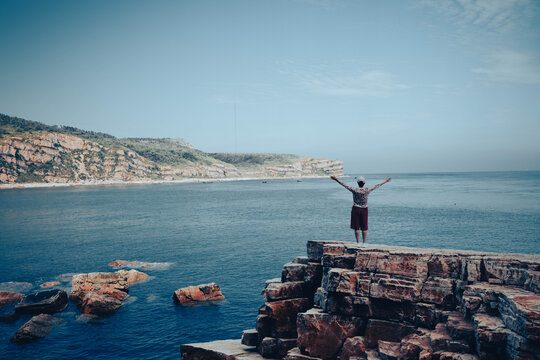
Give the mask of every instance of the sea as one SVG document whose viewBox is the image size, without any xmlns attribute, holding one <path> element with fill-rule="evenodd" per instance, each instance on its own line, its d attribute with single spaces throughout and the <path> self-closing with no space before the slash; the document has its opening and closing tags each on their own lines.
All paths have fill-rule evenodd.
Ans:
<svg viewBox="0 0 540 360">
<path fill-rule="evenodd" d="M 157 262 L 159 266 L 145 270 L 150 276 L 148 281 L 131 286 L 125 305 L 110 317 L 91 319 L 81 316 L 73 303 L 56 315 L 65 321 L 43 339 L 24 345 L 11 344 L 10 338 L 30 317 L 24 316 L 14 323 L 0 323 L 0 359 L 180 359 L 180 344 L 240 338 L 243 330 L 254 328 L 258 307 L 264 303 L 261 292 L 266 280 L 280 276 L 283 264 L 306 254 L 306 241 L 311 240 L 354 241 L 354 235 L 349 226 L 352 197 L 350 192 L 328 178 L 315 179 L 263 180 L 179 184 L 84 186 L 0 190 L 0 289 L 29 294 L 40 290 L 39 285 L 47 281 L 61 281 L 59 288 L 69 291 L 71 274 L 114 270 L 107 265 L 114 260 Z M 506 172 L 384 174 L 365 175 L 369 187 L 391 176 L 391 181 L 370 194 L 368 243 L 376 244 L 518 253 L 540 253 L 540 171 Z M 187 307 L 173 304 L 172 293 L 183 286 L 218 282 L 226 299 L 218 303 Z M 352 186 L 356 183 L 353 175 L 341 178 Z M 0 308 L 0 315 L 14 311 L 12 307 Z"/>
</svg>

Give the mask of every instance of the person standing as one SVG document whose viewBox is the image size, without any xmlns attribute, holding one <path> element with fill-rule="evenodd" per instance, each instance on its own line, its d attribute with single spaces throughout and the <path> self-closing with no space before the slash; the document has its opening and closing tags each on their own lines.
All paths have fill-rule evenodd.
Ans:
<svg viewBox="0 0 540 360">
<path fill-rule="evenodd" d="M 387 178 L 382 182 L 372 187 L 364 187 L 366 180 L 363 176 L 357 177 L 358 188 L 350 186 L 342 182 L 335 176 L 329 177 L 353 193 L 353 201 L 354 203 L 351 210 L 351 222 L 350 227 L 354 230 L 355 234 L 356 242 L 359 243 L 359 232 L 362 231 L 363 246 L 365 245 L 367 236 L 368 226 L 368 195 L 374 190 L 391 180 L 391 178 Z"/>
</svg>

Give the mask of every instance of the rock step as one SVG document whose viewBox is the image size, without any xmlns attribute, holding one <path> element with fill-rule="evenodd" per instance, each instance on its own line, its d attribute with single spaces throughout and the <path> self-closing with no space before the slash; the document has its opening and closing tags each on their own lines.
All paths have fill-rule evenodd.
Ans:
<svg viewBox="0 0 540 360">
<path fill-rule="evenodd" d="M 203 343 L 194 343 L 181 345 L 181 358 L 185 360 L 195 359 L 204 360 L 264 360 L 263 356 L 259 354 L 255 348 L 242 345 L 240 339 L 232 339 L 230 340 L 221 340 Z"/>
</svg>

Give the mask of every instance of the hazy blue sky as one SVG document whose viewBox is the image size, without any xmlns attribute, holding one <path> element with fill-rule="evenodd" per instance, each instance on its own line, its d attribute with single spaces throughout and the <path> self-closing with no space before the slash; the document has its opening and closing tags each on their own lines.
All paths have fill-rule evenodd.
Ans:
<svg viewBox="0 0 540 360">
<path fill-rule="evenodd" d="M 106 132 L 119 137 L 181 137 L 207 152 L 277 152 L 343 159 L 347 173 L 540 169 L 540 0 L 327 1 L 323 0 L 169 1 L 50 1 L 0 0 L 0 112 L 38 121 Z"/>
</svg>

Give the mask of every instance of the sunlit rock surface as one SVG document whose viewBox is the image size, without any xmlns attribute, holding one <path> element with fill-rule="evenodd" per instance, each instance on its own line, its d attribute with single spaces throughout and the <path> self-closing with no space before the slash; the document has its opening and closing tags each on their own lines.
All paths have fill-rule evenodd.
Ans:
<svg viewBox="0 0 540 360">
<path fill-rule="evenodd" d="M 107 315 L 112 313 L 122 306 L 122 302 L 128 295 L 129 285 L 127 275 L 119 272 L 113 272 L 111 273 L 98 273 L 78 274 L 73 276 L 72 285 L 72 291 L 69 298 L 76 303 L 83 314 L 94 315 Z"/>
<path fill-rule="evenodd" d="M 267 281 L 263 294 L 266 301 L 254 321 L 255 329 L 244 332 L 243 342 L 256 347 L 259 353 L 268 358 L 283 358 L 287 360 L 410 359 L 440 360 L 511 359 L 537 359 L 540 352 L 540 255 L 486 253 L 470 251 L 410 248 L 379 245 L 369 245 L 363 249 L 350 242 L 311 241 L 307 245 L 307 258 L 299 257 L 284 266 L 280 278 Z M 181 354 L 185 360 L 199 359 L 196 355 L 199 344 L 183 345 L 192 350 Z M 219 353 L 220 342 L 204 344 Z M 243 359 L 242 355 L 230 354 L 226 359 Z"/>
<path fill-rule="evenodd" d="M 191 304 L 200 302 L 220 300 L 225 299 L 220 289 L 218 284 L 214 283 L 210 283 L 208 284 L 203 284 L 194 286 L 190 286 L 178 289 L 173 294 L 173 299 L 176 304 Z"/>
</svg>

